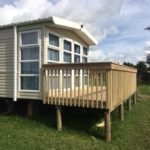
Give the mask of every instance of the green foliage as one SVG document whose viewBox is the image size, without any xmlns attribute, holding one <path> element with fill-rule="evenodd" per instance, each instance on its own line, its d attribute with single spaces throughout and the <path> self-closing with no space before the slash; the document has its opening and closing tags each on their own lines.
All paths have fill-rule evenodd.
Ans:
<svg viewBox="0 0 150 150">
<path fill-rule="evenodd" d="M 137 67 L 133 64 L 129 62 L 125 62 L 122 64 L 130 67 L 136 68 Z"/>
<path fill-rule="evenodd" d="M 147 73 L 148 69 L 146 63 L 143 61 L 139 61 L 136 66 L 137 66 L 138 72 L 138 74 L 142 74 Z"/>
<path fill-rule="evenodd" d="M 144 81 L 145 82 L 149 82 L 150 84 L 150 73 L 148 71 L 148 64 L 147 66 L 146 62 L 142 61 L 138 61 L 140 62 L 136 62 L 138 63 L 135 65 L 129 62 L 124 62 L 123 64 L 127 66 L 132 67 L 137 69 L 137 75 L 138 83 L 142 83 Z"/>
</svg>

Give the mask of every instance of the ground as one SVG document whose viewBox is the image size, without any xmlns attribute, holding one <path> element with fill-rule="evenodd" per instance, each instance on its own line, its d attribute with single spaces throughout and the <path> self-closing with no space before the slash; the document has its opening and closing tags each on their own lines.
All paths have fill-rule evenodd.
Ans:
<svg viewBox="0 0 150 150">
<path fill-rule="evenodd" d="M 132 110 L 130 113 L 125 107 L 125 121 L 123 122 L 120 121 L 118 115 L 118 110 L 115 110 L 112 114 L 112 141 L 108 143 L 105 142 L 103 138 L 103 129 L 99 129 L 94 126 L 98 122 L 98 118 L 103 117 L 96 114 L 103 114 L 103 112 L 99 112 L 95 110 L 87 110 L 83 111 L 80 109 L 65 109 L 63 115 L 63 131 L 60 132 L 55 129 L 55 116 L 53 111 L 47 115 L 40 115 L 36 117 L 29 118 L 24 116 L 16 115 L 9 115 L 0 114 L 0 150 L 18 150 L 22 149 L 27 150 L 72 150 L 70 149 L 77 150 L 81 149 L 84 150 L 108 150 L 150 150 L 150 84 L 143 84 L 138 86 L 139 96 L 138 101 L 136 105 L 132 105 Z"/>
</svg>

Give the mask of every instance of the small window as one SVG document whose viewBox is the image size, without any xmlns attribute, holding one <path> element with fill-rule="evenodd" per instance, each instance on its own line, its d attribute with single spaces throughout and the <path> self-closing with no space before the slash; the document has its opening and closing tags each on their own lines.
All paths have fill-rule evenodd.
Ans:
<svg viewBox="0 0 150 150">
<path fill-rule="evenodd" d="M 74 57 L 74 62 L 79 63 L 80 63 L 80 56 L 76 55 Z"/>
<path fill-rule="evenodd" d="M 74 52 L 80 54 L 80 46 L 76 44 L 74 46 Z"/>
<path fill-rule="evenodd" d="M 39 60 L 39 47 L 33 47 L 31 48 L 21 48 L 21 60 Z"/>
<path fill-rule="evenodd" d="M 71 54 L 69 53 L 64 52 L 64 62 L 71 62 Z"/>
<path fill-rule="evenodd" d="M 21 89 L 26 90 L 38 90 L 39 86 L 39 76 L 22 76 L 21 79 Z"/>
<path fill-rule="evenodd" d="M 71 42 L 70 42 L 66 40 L 64 40 L 64 50 L 72 51 L 71 50 Z"/>
<path fill-rule="evenodd" d="M 82 57 L 82 62 L 87 62 L 87 58 L 86 57 Z"/>
<path fill-rule="evenodd" d="M 59 47 L 59 37 L 55 35 L 51 34 L 49 34 L 49 44 L 54 46 Z"/>
<path fill-rule="evenodd" d="M 57 61 L 59 61 L 59 51 L 58 50 L 50 49 L 49 47 L 48 52 L 48 60 Z"/>
<path fill-rule="evenodd" d="M 84 55 L 88 55 L 88 49 L 85 47 L 83 47 L 83 53 Z"/>
<path fill-rule="evenodd" d="M 38 44 L 38 32 L 36 31 L 34 32 L 22 33 L 21 36 L 22 41 L 22 45 L 34 44 Z"/>
</svg>

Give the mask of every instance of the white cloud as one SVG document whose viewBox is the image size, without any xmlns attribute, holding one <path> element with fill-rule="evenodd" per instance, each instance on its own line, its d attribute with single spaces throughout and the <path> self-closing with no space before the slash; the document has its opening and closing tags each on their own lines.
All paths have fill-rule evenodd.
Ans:
<svg viewBox="0 0 150 150">
<path fill-rule="evenodd" d="M 124 0 L 93 0 L 95 1 L 89 0 L 12 0 L 14 3 L 4 5 L 0 6 L 0 14 L 4 14 L 0 16 L 0 24 L 6 24 L 14 22 L 22 21 L 40 18 L 47 17 L 54 15 L 60 17 L 72 20 L 84 24 L 89 30 L 97 39 L 101 44 L 104 40 L 109 38 L 114 39 L 116 35 L 123 38 L 124 36 L 128 40 L 125 34 L 129 37 L 134 37 L 135 39 L 136 33 L 135 32 L 139 32 L 137 22 L 131 22 L 133 18 L 132 17 L 142 12 L 142 5 L 138 5 L 140 0 L 136 3 L 133 3 L 132 0 L 122 1 Z M 109 46 L 106 50 L 99 47 L 101 46 L 96 47 L 95 50 L 90 51 L 90 61 L 103 61 L 107 60 L 122 61 L 127 60 L 125 61 L 135 62 L 143 58 L 142 50 L 142 46 L 134 43 L 136 45 L 130 45 L 130 43 L 124 42 L 124 43 L 118 40 L 113 43 L 110 46 L 109 43 L 104 43 Z M 125 31 L 125 29 L 132 31 L 132 35 Z M 144 0 L 143 4 L 144 3 L 148 2 L 148 0 Z M 133 27 L 136 26 L 136 30 L 134 31 Z M 141 24 L 140 20 L 138 23 Z M 145 4 L 144 8 L 147 6 Z M 132 25 L 132 29 L 130 26 Z"/>
<path fill-rule="evenodd" d="M 106 57 L 107 58 L 103 51 L 104 50 L 98 49 L 94 50 L 90 50 L 89 53 L 89 61 L 91 62 L 95 61 L 93 62 L 97 62 L 106 61 Z"/>
</svg>

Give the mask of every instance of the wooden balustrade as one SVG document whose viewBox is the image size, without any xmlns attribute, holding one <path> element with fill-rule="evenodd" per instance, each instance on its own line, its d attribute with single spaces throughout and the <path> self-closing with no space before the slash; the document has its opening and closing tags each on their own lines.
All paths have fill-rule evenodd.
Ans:
<svg viewBox="0 0 150 150">
<path fill-rule="evenodd" d="M 84 107 L 97 108 L 104 109 L 108 109 L 112 110 L 119 105 L 129 97 L 136 92 L 136 69 L 121 65 L 109 62 L 103 63 L 82 63 L 78 64 L 74 63 L 66 64 L 67 63 L 59 64 L 46 64 L 42 66 L 43 74 L 43 99 L 44 103 L 46 103 L 54 105 L 58 105 Z"/>
</svg>

